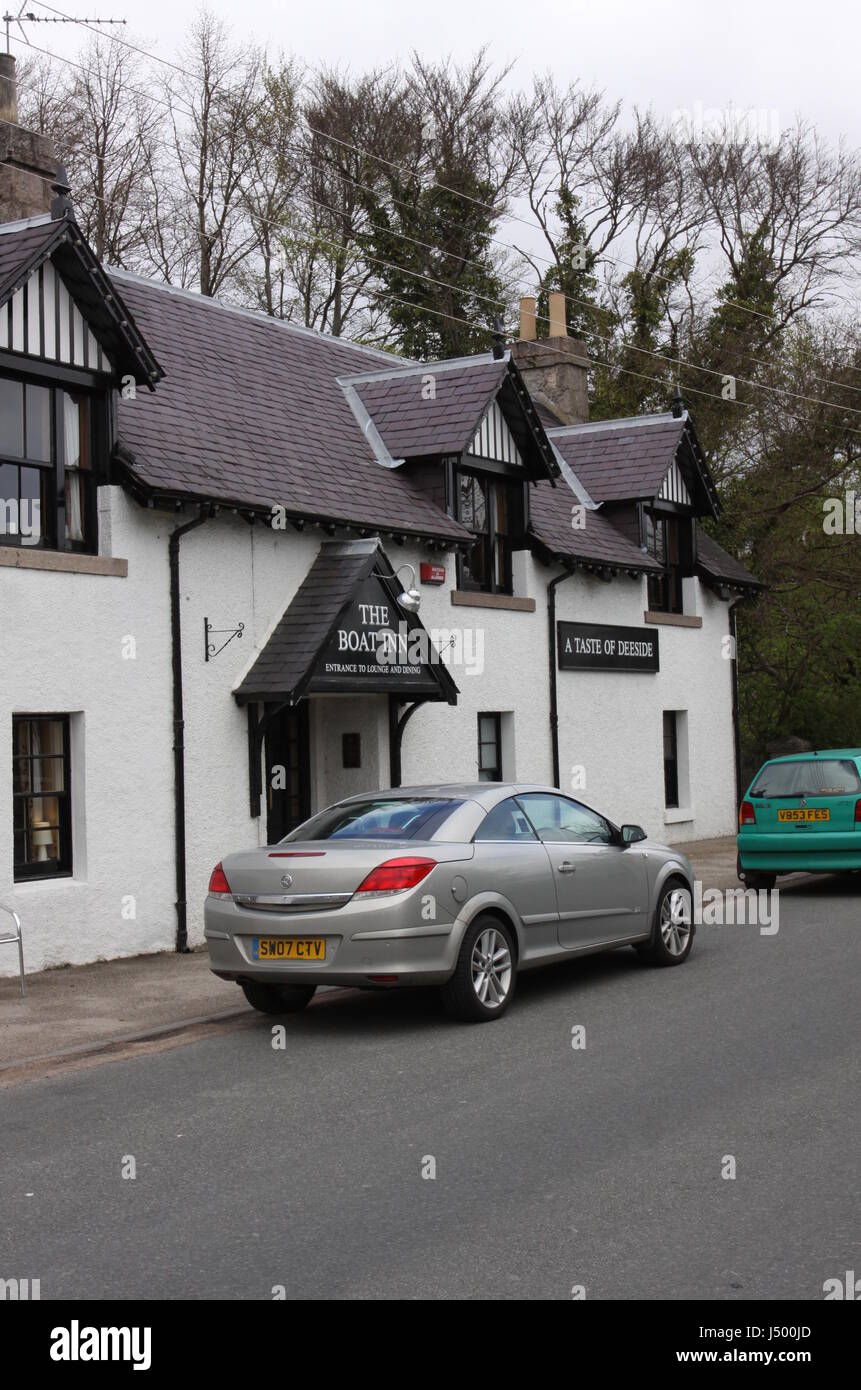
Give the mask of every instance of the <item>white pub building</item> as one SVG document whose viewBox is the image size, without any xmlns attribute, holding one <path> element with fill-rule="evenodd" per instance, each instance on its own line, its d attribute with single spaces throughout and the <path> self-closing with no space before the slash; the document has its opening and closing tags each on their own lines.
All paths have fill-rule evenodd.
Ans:
<svg viewBox="0 0 861 1390">
<path fill-rule="evenodd" d="M 758 582 L 700 528 L 720 507 L 692 422 L 678 399 L 668 413 L 589 424 L 584 347 L 566 336 L 562 296 L 552 297 L 550 338 L 536 341 L 534 302 L 523 301 L 520 340 L 467 359 L 417 364 L 100 265 L 81 232 L 49 145 L 17 125 L 13 58 L 0 56 L 0 896 L 24 921 L 27 970 L 200 945 L 203 939 L 202 907 L 211 868 L 224 853 L 275 841 L 317 809 L 362 789 L 447 780 L 518 780 L 553 783 L 618 821 L 636 822 L 669 843 L 731 833 L 737 805 L 733 607 Z M 0 952 L 0 974 L 16 973 L 14 951 Z"/>
</svg>

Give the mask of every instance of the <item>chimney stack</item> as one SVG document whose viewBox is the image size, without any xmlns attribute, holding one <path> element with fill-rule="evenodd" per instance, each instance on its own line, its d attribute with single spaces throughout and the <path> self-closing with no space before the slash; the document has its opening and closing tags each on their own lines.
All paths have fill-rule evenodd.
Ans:
<svg viewBox="0 0 861 1390">
<path fill-rule="evenodd" d="M 536 300 L 531 297 L 520 298 L 520 339 L 512 344 L 512 356 L 536 402 L 550 409 L 565 425 L 588 422 L 588 354 L 584 343 L 568 336 L 566 320 L 566 296 L 561 293 L 550 293 L 549 298 L 549 332 L 546 338 L 536 338 Z"/>
<path fill-rule="evenodd" d="M 17 92 L 15 58 L 9 54 L 0 54 L 0 223 L 49 214 L 53 193 L 52 186 L 58 167 L 51 142 L 44 136 L 22 129 L 18 123 Z"/>
</svg>

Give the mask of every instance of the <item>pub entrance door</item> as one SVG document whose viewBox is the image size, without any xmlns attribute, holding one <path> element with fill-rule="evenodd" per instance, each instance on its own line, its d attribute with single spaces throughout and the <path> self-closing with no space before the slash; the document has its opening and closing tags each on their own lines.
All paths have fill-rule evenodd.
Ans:
<svg viewBox="0 0 861 1390">
<path fill-rule="evenodd" d="M 304 699 L 297 706 L 283 708 L 268 726 L 265 739 L 265 783 L 267 818 L 267 844 L 275 844 L 311 815 L 310 778 L 310 755 L 308 702 Z"/>
</svg>

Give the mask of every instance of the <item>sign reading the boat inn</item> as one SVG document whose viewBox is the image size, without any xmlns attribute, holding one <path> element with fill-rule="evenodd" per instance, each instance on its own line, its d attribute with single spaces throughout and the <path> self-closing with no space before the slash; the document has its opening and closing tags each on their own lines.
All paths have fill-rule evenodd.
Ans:
<svg viewBox="0 0 861 1390">
<path fill-rule="evenodd" d="M 431 650 L 428 634 L 418 619 L 409 620 L 376 576 L 368 577 L 341 611 L 334 628 L 318 659 L 313 684 L 314 689 L 365 690 L 436 689 L 436 682 L 428 669 L 428 658 Z"/>
<path fill-rule="evenodd" d="M 558 666 L 560 670 L 606 670 L 644 672 L 657 672 L 659 668 L 659 650 L 658 633 L 640 628 L 559 621 L 557 625 Z"/>
</svg>

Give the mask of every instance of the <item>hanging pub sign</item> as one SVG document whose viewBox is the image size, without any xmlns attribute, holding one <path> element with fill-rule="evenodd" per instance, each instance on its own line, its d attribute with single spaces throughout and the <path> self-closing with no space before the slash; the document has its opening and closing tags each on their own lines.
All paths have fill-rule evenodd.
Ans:
<svg viewBox="0 0 861 1390">
<path fill-rule="evenodd" d="M 341 610 L 317 659 L 309 691 L 394 691 L 439 693 L 439 678 L 432 668 L 439 664 L 439 657 L 427 631 L 417 618 L 400 608 L 376 574 L 370 574 L 359 586 Z"/>
<path fill-rule="evenodd" d="M 560 670 L 604 670 L 654 672 L 659 671 L 659 650 L 658 633 L 640 628 L 559 621 L 557 625 L 558 666 Z"/>
</svg>

